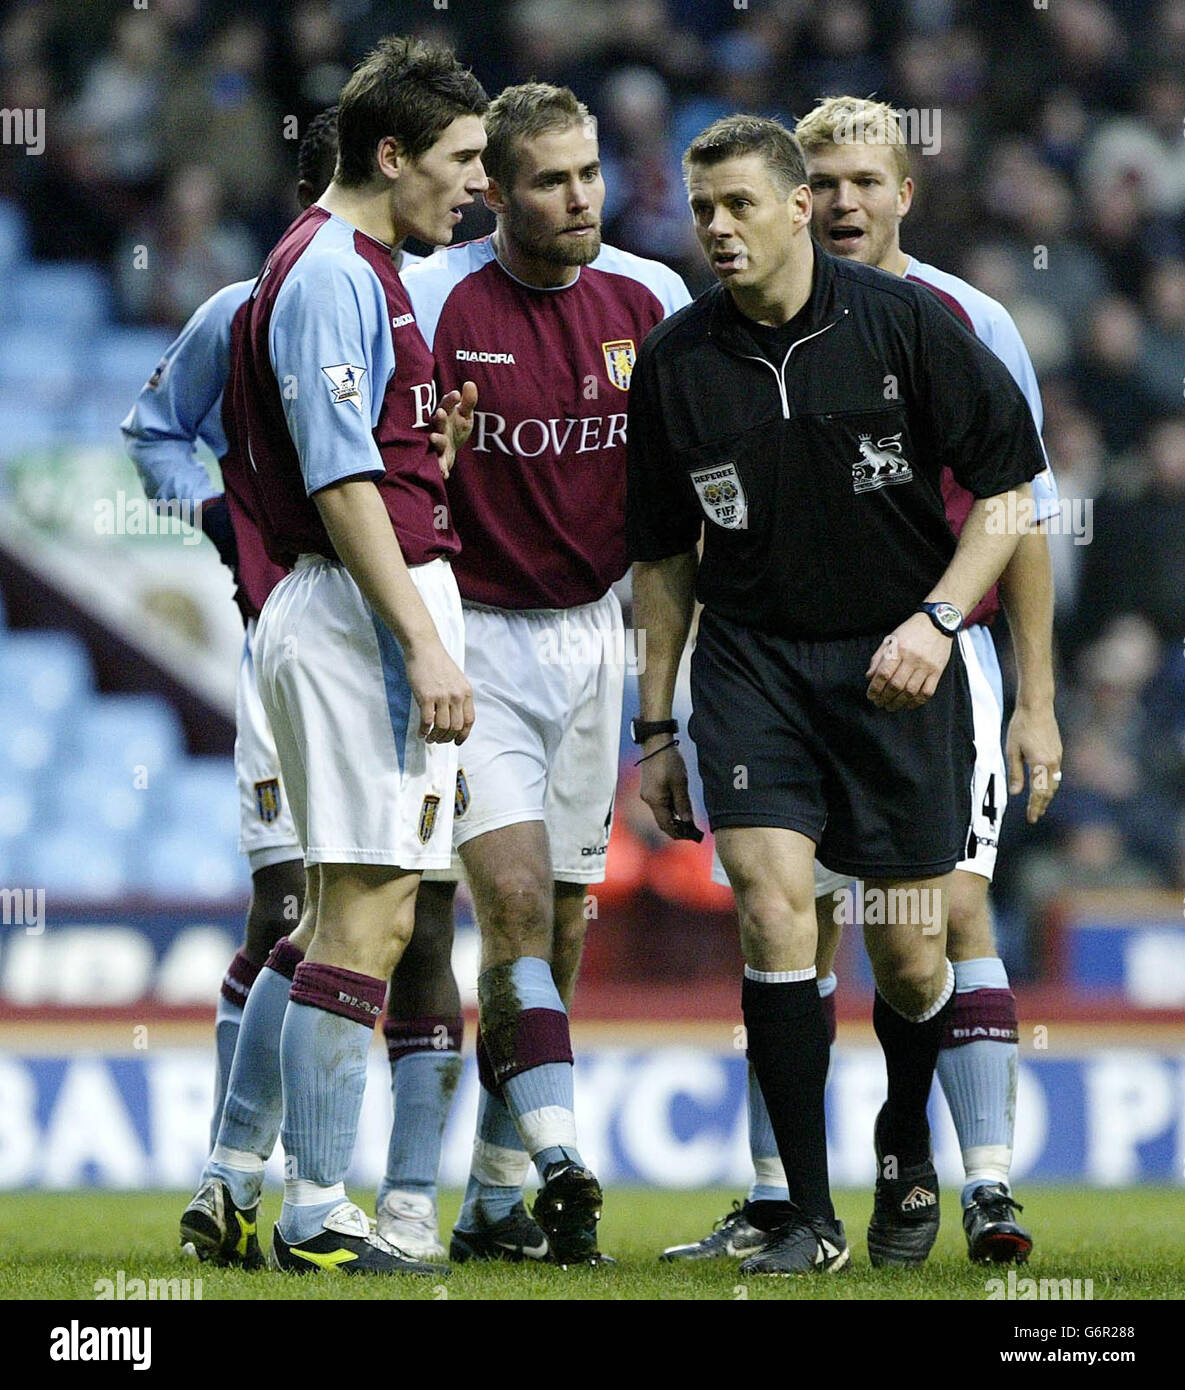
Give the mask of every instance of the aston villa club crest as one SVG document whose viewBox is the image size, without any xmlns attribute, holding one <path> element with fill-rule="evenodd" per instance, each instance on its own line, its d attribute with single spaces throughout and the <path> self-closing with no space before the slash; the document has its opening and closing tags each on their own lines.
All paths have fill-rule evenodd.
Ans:
<svg viewBox="0 0 1185 1390">
<path fill-rule="evenodd" d="M 257 810 L 260 820 L 266 824 L 272 824 L 279 818 L 281 807 L 281 795 L 278 779 L 273 778 L 254 783 Z"/>
<path fill-rule="evenodd" d="M 418 835 L 421 843 L 426 844 L 432 836 L 436 824 L 438 810 L 441 798 L 434 794 L 429 794 L 424 797 L 419 818 L 418 829 Z"/>
<path fill-rule="evenodd" d="M 603 343 L 602 348 L 609 379 L 616 388 L 624 392 L 629 390 L 632 373 L 636 360 L 636 349 L 633 339 L 626 339 Z"/>
<path fill-rule="evenodd" d="M 454 815 L 456 819 L 462 817 L 468 809 L 470 802 L 470 792 L 465 773 L 463 768 L 458 768 L 456 782 Z"/>
<path fill-rule="evenodd" d="M 350 403 L 361 413 L 362 407 L 360 384 L 367 368 L 346 363 L 329 366 L 322 366 L 322 370 L 329 380 L 331 393 L 334 404 Z"/>
</svg>

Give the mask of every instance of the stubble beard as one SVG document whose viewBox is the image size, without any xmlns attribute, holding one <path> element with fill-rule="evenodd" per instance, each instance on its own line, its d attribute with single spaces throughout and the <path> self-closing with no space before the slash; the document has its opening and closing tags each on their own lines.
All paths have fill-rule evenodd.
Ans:
<svg viewBox="0 0 1185 1390">
<path fill-rule="evenodd" d="M 547 264 L 569 267 L 585 265 L 596 259 L 601 249 L 601 232 L 599 226 L 590 237 L 574 241 L 569 238 L 560 239 L 550 233 L 540 234 L 532 230 L 527 219 L 518 214 L 511 207 L 506 216 L 506 231 L 508 239 L 512 241 L 519 253 Z"/>
</svg>

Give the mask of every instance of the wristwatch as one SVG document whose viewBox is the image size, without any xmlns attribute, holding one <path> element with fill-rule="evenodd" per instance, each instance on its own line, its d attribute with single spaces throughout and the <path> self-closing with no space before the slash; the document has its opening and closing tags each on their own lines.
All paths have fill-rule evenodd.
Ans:
<svg viewBox="0 0 1185 1390">
<path fill-rule="evenodd" d="M 918 611 L 924 612 L 939 631 L 950 637 L 954 637 L 963 626 L 964 616 L 958 607 L 946 601 L 925 602 L 920 605 Z"/>
<path fill-rule="evenodd" d="M 679 725 L 677 720 L 673 719 L 650 721 L 633 718 L 630 724 L 630 732 L 632 740 L 638 745 L 642 745 L 648 739 L 659 734 L 668 734 L 673 735 L 678 731 Z"/>
</svg>

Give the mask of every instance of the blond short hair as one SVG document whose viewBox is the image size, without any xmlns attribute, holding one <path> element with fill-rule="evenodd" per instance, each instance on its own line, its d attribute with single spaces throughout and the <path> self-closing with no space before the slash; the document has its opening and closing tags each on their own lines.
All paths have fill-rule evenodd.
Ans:
<svg viewBox="0 0 1185 1390">
<path fill-rule="evenodd" d="M 574 125 L 587 123 L 588 130 L 595 136 L 596 127 L 587 107 L 569 88 L 536 81 L 531 81 L 504 89 L 491 103 L 485 117 L 487 143 L 482 158 L 486 173 L 506 191 L 513 187 L 520 160 L 522 142 L 545 133 L 566 130 Z"/>
<path fill-rule="evenodd" d="M 888 145 L 891 149 L 898 180 L 903 180 L 911 174 L 908 148 L 896 111 L 885 103 L 846 95 L 824 99 L 797 123 L 795 133 L 807 157 L 830 146 L 857 142 Z"/>
</svg>

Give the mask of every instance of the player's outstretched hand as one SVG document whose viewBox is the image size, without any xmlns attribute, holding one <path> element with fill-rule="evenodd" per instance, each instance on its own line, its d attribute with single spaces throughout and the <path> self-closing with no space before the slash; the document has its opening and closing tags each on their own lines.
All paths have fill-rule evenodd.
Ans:
<svg viewBox="0 0 1185 1390">
<path fill-rule="evenodd" d="M 1018 704 L 1008 726 L 1005 747 L 1009 776 L 1009 793 L 1014 796 L 1024 791 L 1024 765 L 1028 765 L 1030 790 L 1026 813 L 1027 822 L 1034 825 L 1045 812 L 1057 791 L 1061 780 L 1062 741 L 1051 701 L 1042 701 L 1036 707 Z"/>
<path fill-rule="evenodd" d="M 419 735 L 431 743 L 456 742 L 459 746 L 466 740 L 471 730 L 475 716 L 472 690 L 469 682 L 441 644 L 437 642 L 425 651 L 407 654 L 407 671 L 409 683 L 420 710 Z"/>
<path fill-rule="evenodd" d="M 866 695 L 876 706 L 889 711 L 918 708 L 932 697 L 949 659 L 954 639 L 939 632 L 925 613 L 913 615 L 886 637 L 874 654 L 866 674 L 870 681 Z"/>
<path fill-rule="evenodd" d="M 438 454 L 442 475 L 447 479 L 455 462 L 456 454 L 468 439 L 472 431 L 474 420 L 474 413 L 478 397 L 476 385 L 471 381 L 466 381 L 460 391 L 454 390 L 447 393 L 442 399 L 435 413 L 434 420 L 435 429 L 430 435 L 430 440 Z"/>
<path fill-rule="evenodd" d="M 695 826 L 689 794 L 686 767 L 676 747 L 671 746 L 642 761 L 641 798 L 650 808 L 660 829 L 671 838 L 701 841 L 704 833 Z"/>
</svg>

